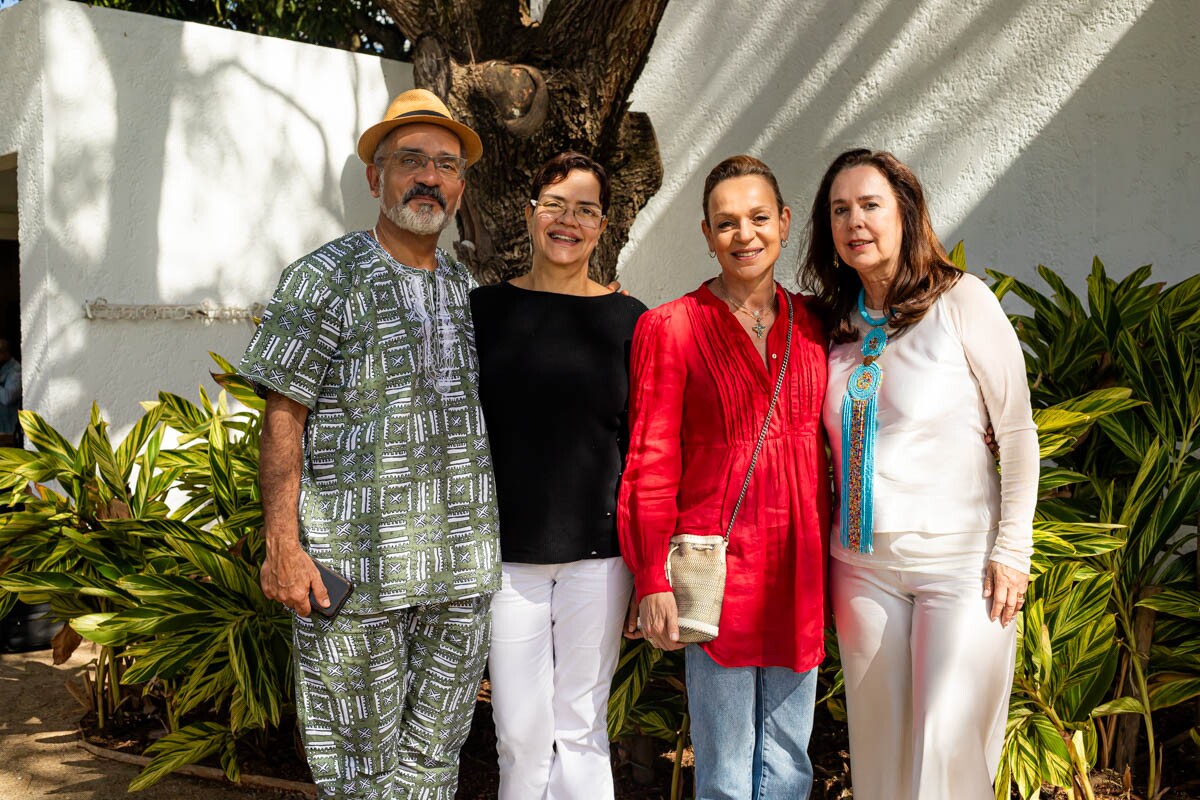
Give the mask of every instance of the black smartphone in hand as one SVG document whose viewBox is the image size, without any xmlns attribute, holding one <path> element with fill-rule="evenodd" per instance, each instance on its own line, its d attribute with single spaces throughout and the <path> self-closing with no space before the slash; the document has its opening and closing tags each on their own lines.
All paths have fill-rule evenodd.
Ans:
<svg viewBox="0 0 1200 800">
<path fill-rule="evenodd" d="M 312 612 L 331 619 L 337 615 L 354 588 L 354 584 L 339 574 L 314 559 L 314 563 L 317 568 L 329 598 L 330 604 L 327 608 L 319 605 L 313 592 L 310 590 L 309 599 Z"/>
</svg>

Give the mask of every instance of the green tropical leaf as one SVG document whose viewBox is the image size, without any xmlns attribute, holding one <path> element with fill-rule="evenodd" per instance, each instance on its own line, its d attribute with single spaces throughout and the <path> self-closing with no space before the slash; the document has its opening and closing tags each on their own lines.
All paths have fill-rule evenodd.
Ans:
<svg viewBox="0 0 1200 800">
<path fill-rule="evenodd" d="M 1086 627 L 1096 625 L 1101 618 L 1108 620 L 1106 611 L 1113 581 L 1112 575 L 1105 574 L 1089 579 L 1077 581 L 1054 614 L 1051 623 L 1053 631 L 1053 642 L 1069 642 Z M 1111 639 L 1100 643 L 1100 653 L 1106 653 L 1111 647 Z M 1085 654 L 1075 653 L 1072 660 L 1077 665 Z"/>
<path fill-rule="evenodd" d="M 1131 389 L 1123 387 L 1110 387 L 1095 390 L 1059 403 L 1054 408 L 1086 415 L 1093 420 L 1133 408 L 1148 405 L 1145 401 L 1133 398 Z"/>
<path fill-rule="evenodd" d="M 137 455 L 160 427 L 162 415 L 162 407 L 158 406 L 143 415 L 122 442 L 117 449 L 115 458 L 116 466 L 122 479 L 122 485 L 128 481 Z"/>
<path fill-rule="evenodd" d="M 1127 459 L 1136 463 L 1141 462 L 1154 440 L 1154 434 L 1145 424 L 1139 416 L 1133 413 L 1121 413 L 1099 419 L 1098 423 L 1101 429 Z"/>
<path fill-rule="evenodd" d="M 127 643 L 131 637 L 126 632 L 112 629 L 107 624 L 112 618 L 116 616 L 116 612 L 103 612 L 77 616 L 70 620 L 70 626 L 84 638 L 102 646 L 118 646 Z"/>
<path fill-rule="evenodd" d="M 1041 776 L 1042 780 L 1059 786 L 1070 785 L 1072 772 L 1071 758 L 1062 732 L 1044 714 L 1035 714 L 1030 717 L 1030 726 L 1036 735 Z"/>
<path fill-rule="evenodd" d="M 67 463 L 75 462 L 77 455 L 76 449 L 40 416 L 34 412 L 22 409 L 18 411 L 20 422 L 26 439 L 40 451 L 57 456 Z"/>
<path fill-rule="evenodd" d="M 1039 434 L 1039 459 L 1049 459 L 1071 449 L 1076 445 L 1077 437 L 1057 434 Z"/>
<path fill-rule="evenodd" d="M 1173 328 L 1178 331 L 1200 326 L 1200 274 L 1196 274 L 1171 287 L 1162 293 L 1159 304 L 1171 321 Z"/>
<path fill-rule="evenodd" d="M 1186 519 L 1193 517 L 1200 509 L 1200 470 L 1184 476 L 1168 488 L 1166 496 L 1156 503 L 1146 524 L 1132 533 L 1131 547 L 1127 549 L 1127 574 L 1131 576 L 1139 574 L 1154 563 L 1159 554 L 1167 548 L 1171 539 Z M 1153 500 L 1147 496 L 1146 501 Z M 1150 583 L 1156 582 L 1152 577 Z"/>
<path fill-rule="evenodd" d="M 638 707 L 632 713 L 630 723 L 635 729 L 642 734 L 674 744 L 677 738 L 679 730 L 679 719 L 657 708 L 646 708 Z"/>
<path fill-rule="evenodd" d="M 155 469 L 164 429 L 157 425 L 144 442 L 145 452 L 141 459 L 131 505 L 131 514 L 135 519 L 148 515 L 149 505 L 153 499 L 161 497 L 173 482 L 176 474 L 169 473 L 166 485 L 155 482 Z M 132 438 L 128 436 L 122 446 L 123 450 Z"/>
<path fill-rule="evenodd" d="M 1153 609 L 1160 613 L 1164 613 L 1195 621 L 1200 621 L 1200 591 L 1174 588 L 1168 588 L 1159 593 L 1138 601 L 1135 605 Z M 0 580 L 0 586 L 4 582 Z"/>
<path fill-rule="evenodd" d="M 1018 729 L 1007 735 L 1006 761 L 1010 767 L 1011 776 L 1024 800 L 1034 797 L 1039 791 L 1043 782 L 1039 742 L 1036 729 L 1026 721 Z"/>
<path fill-rule="evenodd" d="M 235 675 L 228 662 L 228 649 L 214 644 L 184 674 L 184 679 L 176 693 L 176 702 L 179 715 L 186 714 L 198 708 L 220 701 L 222 705 L 232 704 L 234 695 L 238 688 Z"/>
<path fill-rule="evenodd" d="M 1153 683 L 1149 688 L 1150 708 L 1154 711 L 1174 706 L 1200 696 L 1200 676 L 1167 674 L 1156 676 Z"/>
<path fill-rule="evenodd" d="M 1042 496 L 1061 487 L 1087 481 L 1088 477 L 1086 474 L 1067 469 L 1050 467 L 1041 469 L 1039 476 L 1038 493 Z"/>
<path fill-rule="evenodd" d="M 1065 282 L 1056 272 L 1043 265 L 1038 265 L 1037 270 L 1039 275 L 1046 283 L 1050 285 L 1054 293 L 1054 299 L 1058 307 L 1065 312 L 1073 319 L 1082 319 L 1086 317 L 1086 313 L 1077 295 L 1068 288 Z"/>
<path fill-rule="evenodd" d="M 652 670 L 662 657 L 662 651 L 651 646 L 644 640 L 625 640 L 622 647 L 623 651 L 614 675 L 608 706 L 608 732 L 610 740 L 617 740 L 625 729 L 630 712 L 636 705 L 649 679 Z"/>
<path fill-rule="evenodd" d="M 220 517 L 227 517 L 236 512 L 238 505 L 238 493 L 230 458 L 228 442 L 220 416 L 214 416 L 210 429 L 208 451 L 212 493 Z"/>
<path fill-rule="evenodd" d="M 1145 709 L 1140 699 L 1130 696 L 1124 696 L 1101 704 L 1095 707 L 1092 712 L 1093 717 L 1132 713 L 1142 715 Z"/>
<path fill-rule="evenodd" d="M 205 529 L 198 525 L 173 519 L 153 518 L 144 519 L 106 520 L 102 523 L 105 530 L 115 532 L 122 532 L 152 540 L 166 542 L 169 537 L 196 542 L 215 548 L 227 547 L 230 543 L 219 532 Z"/>
<path fill-rule="evenodd" d="M 125 672 L 124 681 L 131 684 L 144 683 L 156 678 L 170 679 L 190 675 L 203 670 L 216 653 L 213 647 L 212 637 L 205 635 L 189 635 L 185 636 L 168 636 L 130 646 L 124 651 L 133 663 Z"/>
<path fill-rule="evenodd" d="M 1115 616 L 1108 614 L 1102 622 L 1088 629 L 1087 634 L 1091 639 L 1082 637 L 1070 646 L 1073 653 L 1088 647 L 1100 651 L 1087 653 L 1076 669 L 1071 669 L 1065 684 L 1061 699 L 1062 715 L 1068 721 L 1078 724 L 1087 723 L 1096 707 L 1111 693 L 1120 663 L 1121 649 L 1111 646 L 1116 634 Z M 1088 758 L 1088 763 L 1094 763 L 1095 757 L 1094 751 Z M 1094 738 L 1088 745 L 1094 748 Z"/>
<path fill-rule="evenodd" d="M 216 353 L 210 351 L 210 355 L 222 371 L 210 373 L 215 381 L 246 407 L 260 412 L 265 410 L 266 401 L 257 394 L 257 388 L 254 383 L 238 373 L 234 365 Z"/>
<path fill-rule="evenodd" d="M 182 434 L 179 440 L 180 445 L 198 436 L 203 435 L 209 425 L 209 415 L 190 401 L 169 392 L 160 392 L 158 402 L 162 405 L 163 421 L 169 426 Z"/>
<path fill-rule="evenodd" d="M 257 577 L 258 569 L 204 544 L 168 535 L 166 539 L 175 549 L 204 575 L 210 577 L 214 585 L 228 590 L 238 595 L 246 601 L 257 603 L 262 597 L 262 591 Z M 252 607 L 247 603 L 246 608 Z"/>
<path fill-rule="evenodd" d="M 246 528 L 257 530 L 264 528 L 263 509 L 260 501 L 243 501 L 237 511 L 227 517 L 220 523 L 220 527 L 228 531 L 240 531 Z"/>
<path fill-rule="evenodd" d="M 153 785 L 167 775 L 183 766 L 197 762 L 209 756 L 235 747 L 236 742 L 227 726 L 214 722 L 198 722 L 187 726 L 167 735 L 147 748 L 145 755 L 152 757 L 150 763 L 128 784 L 128 791 L 135 792 Z"/>
<path fill-rule="evenodd" d="M 960 240 L 947 255 L 949 261 L 959 269 L 965 271 L 967 268 L 965 254 L 964 240 Z"/>
<path fill-rule="evenodd" d="M 1087 280 L 1089 304 L 1093 321 L 1107 338 L 1112 339 L 1121 328 L 1121 315 L 1114 297 L 1116 283 L 1107 278 L 1104 267 L 1099 258 L 1094 258 L 1092 271 Z"/>
<path fill-rule="evenodd" d="M 139 599 L 143 605 L 160 604 L 172 606 L 176 611 L 189 611 L 205 612 L 214 615 L 227 612 L 249 613 L 249 609 L 243 608 L 239 603 L 241 599 L 220 586 L 196 576 L 164 575 L 127 575 L 120 580 L 118 585 Z"/>
</svg>

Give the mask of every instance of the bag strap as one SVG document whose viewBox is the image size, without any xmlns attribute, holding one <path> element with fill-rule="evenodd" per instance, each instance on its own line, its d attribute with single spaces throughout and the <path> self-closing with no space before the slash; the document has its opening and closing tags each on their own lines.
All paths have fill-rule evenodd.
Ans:
<svg viewBox="0 0 1200 800">
<path fill-rule="evenodd" d="M 781 391 L 790 357 L 793 328 L 793 306 L 789 293 L 784 289 L 783 294 L 787 308 L 787 329 L 785 351 L 782 363 L 778 373 L 773 396 L 765 416 L 764 423 L 751 458 L 745 479 L 724 536 L 724 543 L 727 545 L 743 500 L 748 490 L 749 484 L 756 465 L 757 459 L 768 432 L 770 421 Z"/>
</svg>

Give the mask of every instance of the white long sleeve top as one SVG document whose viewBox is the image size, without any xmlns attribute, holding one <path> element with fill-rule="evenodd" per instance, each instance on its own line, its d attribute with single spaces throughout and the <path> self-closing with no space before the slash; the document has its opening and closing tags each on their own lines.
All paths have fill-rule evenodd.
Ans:
<svg viewBox="0 0 1200 800">
<path fill-rule="evenodd" d="M 1028 573 L 1032 551 L 1032 522 L 1037 497 L 1039 449 L 1031 408 L 1023 354 L 1014 330 L 995 296 L 979 278 L 965 273 L 955 285 L 940 296 L 920 321 L 898 335 L 889 330 L 889 341 L 878 362 L 883 374 L 877 400 L 878 428 L 875 453 L 873 518 L 877 553 L 881 534 L 919 534 L 915 541 L 937 540 L 928 534 L 960 534 L 946 541 L 994 542 L 987 558 Z M 842 454 L 841 409 L 849 375 L 862 361 L 861 340 L 831 346 L 823 420 L 832 449 L 835 479 L 840 493 Z M 835 523 L 830 554 L 847 561 L 870 563 L 871 555 L 851 553 L 840 546 L 840 528 Z M 983 437 L 990 420 L 1000 451 L 1000 473 Z M 906 547 L 883 554 L 888 559 L 913 550 L 910 536 Z M 870 327 L 855 313 L 854 324 L 863 333 Z M 882 310 L 867 310 L 874 317 L 882 317 Z"/>
</svg>

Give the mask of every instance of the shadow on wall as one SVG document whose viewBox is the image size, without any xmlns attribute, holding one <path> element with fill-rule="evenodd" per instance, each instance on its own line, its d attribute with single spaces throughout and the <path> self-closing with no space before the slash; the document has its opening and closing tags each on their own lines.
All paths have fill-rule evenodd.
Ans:
<svg viewBox="0 0 1200 800">
<path fill-rule="evenodd" d="M 70 431 L 84 423 L 94 397 L 119 429 L 141 414 L 135 403 L 164 388 L 194 399 L 197 383 L 216 391 L 206 379 L 210 349 L 236 360 L 252 333 L 249 324 L 184 321 L 85 321 L 79 308 L 83 301 L 105 296 L 111 303 L 186 304 L 208 301 L 240 307 L 267 300 L 282 267 L 343 230 L 370 225 L 376 207 L 352 147 L 359 120 L 372 118 L 383 109 L 360 107 L 362 77 L 374 66 L 364 57 L 146 17 L 55 2 L 46 6 L 46 19 L 62 23 L 75 56 L 56 61 L 52 45 L 45 60 L 47 107 L 67 110 L 47 131 L 45 260 L 49 274 L 24 311 L 27 328 L 42 331 L 47 369 L 39 395 L 53 422 Z M 378 61 L 388 92 L 402 92 L 404 82 Z M 93 130 L 69 131 L 70 120 L 89 120 Z"/>
<path fill-rule="evenodd" d="M 952 239 L 965 238 L 973 270 L 990 266 L 1040 284 L 1035 267 L 1041 262 L 1063 275 L 1074 290 L 1083 293 L 1094 254 L 1104 261 L 1110 277 L 1118 279 L 1145 263 L 1154 263 L 1154 279 L 1175 283 L 1200 272 L 1200 229 L 1196 224 L 1196 209 L 1200 207 L 1200 49 L 1196 45 L 1200 30 L 1192 0 L 1157 0 L 989 190 L 987 195 L 957 226 Z M 1179 34 L 1191 30 L 1190 40 Z"/>
<path fill-rule="evenodd" d="M 1183 48 L 1188 21 L 1185 0 L 1097 0 L 1084 4 L 1069 0 L 941 0 L 762 3 L 756 16 L 719 25 L 700 9 L 670 4 L 648 65 L 633 97 L 633 107 L 652 109 L 668 173 L 663 188 L 640 215 L 622 259 L 623 277 L 642 299 L 656 303 L 689 290 L 712 272 L 698 227 L 703 179 L 710 167 L 731 153 L 751 152 L 772 165 L 802 227 L 824 166 L 841 150 L 857 145 L 891 150 L 915 168 L 929 190 L 936 227 L 949 243 L 968 235 L 969 255 L 1006 253 L 1014 238 L 1028 233 L 1028 218 L 1060 208 L 1074 220 L 1090 219 L 1091 212 L 1053 194 L 1081 170 L 1090 170 L 1097 185 L 1119 190 L 1101 163 L 1086 162 L 1086 153 L 1067 152 L 1054 161 L 1027 162 L 1024 155 L 1050 131 L 1071 131 L 1103 108 L 1129 106 L 1130 97 L 1089 76 L 1106 64 L 1109 75 L 1132 68 L 1136 71 L 1121 87 L 1157 74 L 1144 51 L 1156 35 Z M 1078 252 L 1088 259 L 1095 237 L 1072 230 L 1073 240 L 1050 237 L 1039 257 Z M 1005 181 L 1039 179 L 1048 187 L 1036 200 L 1005 188 Z M 1166 173 L 1156 153 L 1143 151 L 1140 162 Z M 1167 99 L 1141 102 L 1160 111 L 1170 111 Z M 984 230 L 979 219 L 995 219 L 1005 225 Z M 1147 188 L 1127 205 L 1149 202 Z M 702 86 L 688 85 L 698 75 L 708 76 Z M 1124 133 L 1129 122 L 1113 122 Z M 1176 135 L 1176 153 L 1185 135 Z"/>
</svg>

